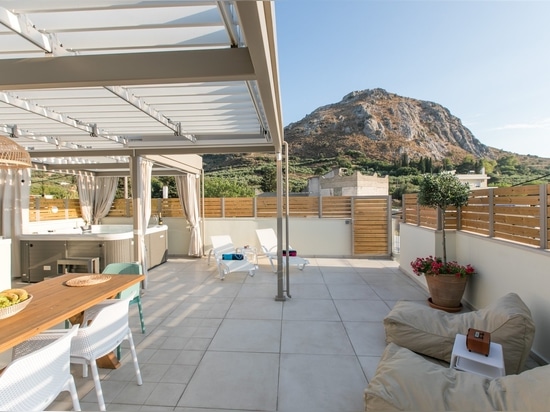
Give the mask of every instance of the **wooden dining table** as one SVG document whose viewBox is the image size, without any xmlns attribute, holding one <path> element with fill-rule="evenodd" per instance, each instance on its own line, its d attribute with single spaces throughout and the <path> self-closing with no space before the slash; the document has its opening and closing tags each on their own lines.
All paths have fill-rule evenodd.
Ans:
<svg viewBox="0 0 550 412">
<path fill-rule="evenodd" d="M 66 282 L 72 279 L 95 274 L 65 274 L 23 287 L 28 293 L 32 295 L 32 299 L 22 311 L 8 318 L 0 319 L 0 352 L 4 352 L 27 339 L 53 327 L 58 326 L 68 319 L 77 316 L 87 309 L 106 299 L 115 297 L 119 293 L 134 284 L 144 280 L 144 275 L 110 275 L 110 279 L 102 283 L 84 286 L 68 286 Z"/>
</svg>

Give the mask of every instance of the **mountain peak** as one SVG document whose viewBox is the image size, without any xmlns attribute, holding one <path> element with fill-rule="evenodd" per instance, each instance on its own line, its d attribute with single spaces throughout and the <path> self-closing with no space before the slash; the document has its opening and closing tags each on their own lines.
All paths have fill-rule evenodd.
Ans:
<svg viewBox="0 0 550 412">
<path fill-rule="evenodd" d="M 292 156 L 315 158 L 320 156 L 331 157 L 350 150 L 359 150 L 374 159 L 392 161 L 405 154 L 412 160 L 422 157 L 428 157 L 438 161 L 448 158 L 452 161 L 461 161 L 467 154 L 479 158 L 492 158 L 490 148 L 481 143 L 462 123 L 459 118 L 452 115 L 448 109 L 434 102 L 424 101 L 397 95 L 380 88 L 349 92 L 339 102 L 320 107 L 299 121 L 289 124 L 285 129 L 285 138 L 289 145 Z"/>
</svg>

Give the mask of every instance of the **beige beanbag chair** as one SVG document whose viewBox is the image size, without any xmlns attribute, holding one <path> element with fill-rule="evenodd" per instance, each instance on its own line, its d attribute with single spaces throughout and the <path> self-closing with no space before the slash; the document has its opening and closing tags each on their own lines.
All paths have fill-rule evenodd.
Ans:
<svg viewBox="0 0 550 412">
<path fill-rule="evenodd" d="M 469 328 L 480 329 L 491 333 L 491 341 L 502 345 L 505 363 L 506 374 L 516 374 L 522 371 L 531 348 L 534 336 L 535 328 L 529 309 L 516 293 L 510 293 L 500 298 L 485 308 L 477 311 L 455 314 L 435 309 L 418 302 L 401 301 L 397 303 L 384 320 L 387 344 L 391 342 L 415 352 L 445 361 L 450 362 L 452 350 L 456 334 L 466 335 Z"/>
<path fill-rule="evenodd" d="M 520 374 L 496 378 L 488 378 L 474 374 L 444 367 L 429 361 L 409 350 L 390 343 L 386 348 L 373 378 L 365 391 L 365 407 L 367 411 L 384 411 L 388 410 L 413 411 L 548 411 L 550 403 L 550 365 L 538 367 Z"/>
</svg>

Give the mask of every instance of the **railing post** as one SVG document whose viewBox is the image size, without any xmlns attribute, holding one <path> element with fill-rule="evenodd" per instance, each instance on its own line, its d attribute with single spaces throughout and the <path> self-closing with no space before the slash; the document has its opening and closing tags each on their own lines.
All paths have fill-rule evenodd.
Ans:
<svg viewBox="0 0 550 412">
<path fill-rule="evenodd" d="M 40 220 L 40 206 L 41 208 L 40 201 L 41 197 L 36 197 L 35 200 L 35 222 L 39 222 Z"/>
<path fill-rule="evenodd" d="M 318 217 L 321 218 L 323 217 L 323 211 L 322 213 L 323 204 L 322 197 L 321 194 L 318 198 Z"/>
<path fill-rule="evenodd" d="M 68 199 L 64 199 L 64 211 L 65 219 L 69 219 L 69 201 Z"/>
<path fill-rule="evenodd" d="M 222 218 L 225 218 L 225 198 L 222 197 L 220 200 L 221 202 L 221 206 Z"/>
<path fill-rule="evenodd" d="M 387 252 L 388 256 L 392 256 L 393 246 L 393 239 L 392 216 L 392 199 L 391 195 L 388 195 L 387 198 L 386 208 L 387 212 L 387 223 L 388 227 L 387 236 Z"/>
<path fill-rule="evenodd" d="M 547 249 L 548 235 L 547 237 L 548 225 L 548 202 L 547 198 L 548 194 L 548 188 L 547 184 L 541 184 L 539 187 L 539 193 L 540 203 L 539 208 L 540 212 L 540 249 Z"/>
<path fill-rule="evenodd" d="M 488 236 L 493 239 L 495 230 L 494 229 L 494 188 L 488 188 L 488 215 L 489 231 Z"/>
<path fill-rule="evenodd" d="M 417 226 L 421 226 L 421 211 L 420 206 L 418 202 L 418 196 L 417 194 L 415 198 L 416 200 L 416 222 Z"/>
<path fill-rule="evenodd" d="M 407 218 L 407 198 L 410 197 L 405 194 L 403 194 L 401 198 L 402 211 L 402 215 L 401 219 L 403 222 L 404 223 L 408 223 L 409 221 Z"/>
</svg>

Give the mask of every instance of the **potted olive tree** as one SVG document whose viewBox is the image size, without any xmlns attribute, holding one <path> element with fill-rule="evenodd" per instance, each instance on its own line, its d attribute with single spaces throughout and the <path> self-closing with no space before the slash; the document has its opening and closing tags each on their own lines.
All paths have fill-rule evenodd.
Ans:
<svg viewBox="0 0 550 412">
<path fill-rule="evenodd" d="M 467 205 L 470 191 L 468 185 L 461 182 L 455 175 L 449 173 L 433 174 L 424 175 L 419 185 L 418 204 L 440 210 L 442 218 L 442 235 L 443 257 L 420 257 L 410 263 L 416 275 L 425 275 L 430 294 L 429 303 L 432 307 L 452 312 L 461 310 L 461 301 L 468 278 L 476 272 L 471 265 L 462 266 L 455 261 L 447 262 L 446 228 L 445 215 L 448 208 L 452 206 L 458 208 Z"/>
</svg>

